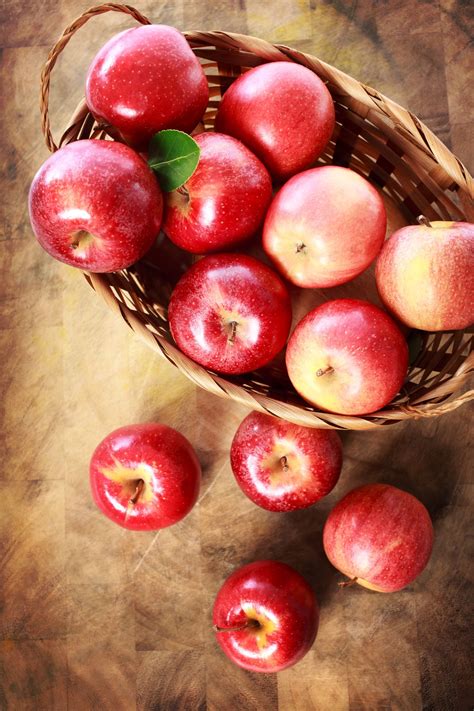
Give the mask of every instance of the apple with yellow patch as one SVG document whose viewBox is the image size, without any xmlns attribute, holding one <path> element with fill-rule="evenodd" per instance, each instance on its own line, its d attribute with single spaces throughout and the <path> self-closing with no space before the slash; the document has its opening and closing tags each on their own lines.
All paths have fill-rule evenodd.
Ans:
<svg viewBox="0 0 474 711">
<path fill-rule="evenodd" d="M 387 405 L 400 390 L 406 375 L 408 363 L 408 348 L 404 337 L 397 325 L 385 312 L 371 303 L 356 299 L 336 299 L 327 302 L 314 309 L 298 324 L 289 340 L 286 353 L 286 362 L 289 378 L 300 395 L 309 402 L 325 410 L 341 414 L 360 415 L 374 412 Z"/>
<path fill-rule="evenodd" d="M 260 412 L 252 412 L 243 420 L 234 436 L 230 452 L 232 470 L 240 488 L 253 502 L 265 509 L 279 512 L 297 510 L 311 506 L 330 492 L 338 481 L 342 464 L 342 447 L 339 435 L 335 431 L 304 427 Z"/>
<path fill-rule="evenodd" d="M 433 542 L 433 528 L 429 514 L 425 507 L 416 497 L 394 486 L 378 483 L 361 486 L 348 493 L 332 510 L 326 522 L 323 533 L 323 546 L 328 559 L 338 570 L 350 579 L 345 585 L 355 583 L 378 592 L 395 592 L 407 586 L 420 574 L 427 564 L 431 554 Z"/>
<path fill-rule="evenodd" d="M 376 257 L 384 242 L 387 218 L 383 200 L 377 190 L 363 177 L 351 169 L 331 165 L 319 167 L 299 173 L 284 184 L 273 200 L 265 218 L 263 233 L 263 247 L 280 272 L 294 285 L 306 288 L 323 288 L 332 287 L 348 282 L 364 271 Z"/>
<path fill-rule="evenodd" d="M 319 610 L 315 594 L 305 579 L 290 566 L 277 561 L 263 560 L 245 565 L 230 575 L 224 583 L 216 598 L 213 611 L 213 627 L 219 644 L 226 655 L 239 666 L 251 671 L 262 672 L 277 672 L 295 664 L 309 651 L 316 637 L 319 621 Z"/>
<path fill-rule="evenodd" d="M 111 520 L 127 529 L 138 530 L 156 530 L 175 524 L 187 515 L 196 502 L 200 488 L 201 472 L 199 461 L 192 446 L 186 438 L 173 428 L 157 423 L 147 423 L 124 426 L 114 431 L 105 437 L 93 453 L 90 464 L 90 482 L 93 498 L 100 510 Z"/>
<path fill-rule="evenodd" d="M 427 331 L 448 331 L 466 328 L 474 322 L 474 224 L 461 222 L 430 221 L 420 215 L 419 225 L 407 226 L 395 232 L 385 244 L 377 260 L 376 271 L 377 288 L 384 304 L 400 321 L 411 327 Z"/>
</svg>

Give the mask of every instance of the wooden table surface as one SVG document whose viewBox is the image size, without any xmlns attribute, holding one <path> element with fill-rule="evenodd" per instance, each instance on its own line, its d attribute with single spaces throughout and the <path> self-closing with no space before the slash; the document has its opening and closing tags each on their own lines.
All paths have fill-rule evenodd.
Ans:
<svg viewBox="0 0 474 711">
<path fill-rule="evenodd" d="M 331 711 L 392 710 L 463 711 L 474 704 L 469 652 L 472 541 L 473 455 L 469 408 L 462 408 L 445 417 L 344 436 L 345 464 L 337 490 L 313 510 L 275 515 L 257 508 L 240 493 L 229 470 L 229 443 L 245 409 L 202 392 L 134 337 L 94 294 L 79 273 L 50 259 L 35 243 L 28 223 L 27 191 L 34 173 L 47 154 L 39 128 L 38 76 L 49 47 L 65 25 L 90 4 L 88 0 L 6 0 L 1 29 L 1 94 L 3 99 L 0 339 L 2 407 L 0 505 L 0 708 L 15 711 L 161 710 L 210 711 Z M 468 0 L 355 0 L 351 2 L 308 0 L 193 0 L 158 3 L 137 0 L 137 7 L 155 21 L 187 29 L 224 29 L 256 35 L 307 50 L 372 85 L 417 113 L 473 170 L 472 5 Z M 107 432 L 123 424 L 156 419 L 180 429 L 196 447 L 204 470 L 200 502 L 183 522 L 158 534 L 126 532 L 104 518 L 91 502 L 87 466 L 93 448 Z M 436 541 L 430 566 L 409 589 L 387 596 L 356 588 L 338 589 L 339 576 L 324 558 L 321 541 L 322 524 L 335 501 L 356 485 L 376 481 L 391 482 L 414 493 L 427 505 L 435 523 Z M 299 665 L 277 675 L 258 675 L 239 670 L 219 651 L 211 629 L 211 608 L 216 593 L 226 576 L 239 565 L 268 556 L 294 565 L 313 585 L 321 605 L 321 627 L 314 647 Z M 94 52 L 113 32 L 131 25 L 124 17 L 108 15 L 92 21 L 69 46 L 53 79 L 53 128 L 60 129 L 81 95 L 85 71 Z"/>
</svg>

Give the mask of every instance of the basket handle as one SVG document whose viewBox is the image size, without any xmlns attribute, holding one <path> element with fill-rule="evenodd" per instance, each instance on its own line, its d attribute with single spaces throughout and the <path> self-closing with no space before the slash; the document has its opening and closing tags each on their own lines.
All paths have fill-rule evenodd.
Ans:
<svg viewBox="0 0 474 711">
<path fill-rule="evenodd" d="M 50 76 L 58 57 L 77 30 L 78 30 L 91 18 L 110 11 L 120 12 L 131 16 L 138 22 L 144 25 L 152 24 L 151 21 L 132 6 L 108 3 L 91 7 L 83 13 L 70 24 L 66 27 L 61 35 L 50 51 L 47 59 L 41 73 L 41 87 L 40 106 L 42 131 L 44 135 L 47 147 L 52 153 L 59 149 L 52 136 L 49 115 Z"/>
</svg>

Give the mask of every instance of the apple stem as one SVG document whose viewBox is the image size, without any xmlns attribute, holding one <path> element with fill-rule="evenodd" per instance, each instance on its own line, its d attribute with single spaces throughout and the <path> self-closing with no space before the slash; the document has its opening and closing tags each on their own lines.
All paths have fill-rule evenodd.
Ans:
<svg viewBox="0 0 474 711">
<path fill-rule="evenodd" d="M 423 215 L 421 215 L 417 217 L 417 222 L 421 225 L 427 226 L 428 227 L 432 227 L 432 225 L 429 219 Z"/>
<path fill-rule="evenodd" d="M 77 249 L 81 246 L 86 246 L 93 239 L 93 235 L 88 231 L 83 229 L 79 229 L 69 235 L 71 239 L 71 246 L 73 250 Z"/>
<path fill-rule="evenodd" d="M 129 501 L 130 505 L 135 505 L 137 502 L 143 490 L 145 483 L 143 479 L 139 479 L 136 486 L 135 490 L 132 496 Z"/>
<path fill-rule="evenodd" d="M 284 472 L 288 471 L 289 470 L 288 461 L 286 456 L 282 456 L 280 459 L 280 463 L 282 467 Z"/>
<path fill-rule="evenodd" d="M 236 321 L 232 321 L 229 323 L 230 331 L 228 338 L 228 343 L 233 344 L 235 340 L 237 329 L 238 324 Z"/>
<path fill-rule="evenodd" d="M 81 239 L 88 236 L 87 235 L 88 233 L 84 230 L 77 230 L 77 231 L 71 234 L 71 236 L 73 240 L 71 244 L 72 249 L 77 249 L 80 245 Z"/>
<path fill-rule="evenodd" d="M 349 587 L 353 585 L 357 582 L 358 578 L 356 577 L 346 581 L 342 581 L 338 583 L 338 586 L 341 588 Z"/>
<path fill-rule="evenodd" d="M 328 365 L 328 366 L 323 369 L 321 368 L 316 371 L 316 376 L 319 377 L 320 377 L 326 374 L 329 374 L 335 371 L 333 367 Z"/>
<path fill-rule="evenodd" d="M 189 192 L 187 188 L 183 185 L 178 188 L 177 187 L 177 192 L 184 196 L 189 200 Z"/>
<path fill-rule="evenodd" d="M 242 631 L 240 630 L 255 628 L 260 627 L 260 623 L 257 620 L 249 618 L 243 623 L 238 625 L 227 627 L 221 627 L 217 625 L 213 625 L 213 632 L 223 632 Z"/>
<path fill-rule="evenodd" d="M 302 242 L 298 242 L 296 245 L 296 253 L 299 253 L 304 252 L 305 248 L 306 250 L 306 245 Z"/>
</svg>

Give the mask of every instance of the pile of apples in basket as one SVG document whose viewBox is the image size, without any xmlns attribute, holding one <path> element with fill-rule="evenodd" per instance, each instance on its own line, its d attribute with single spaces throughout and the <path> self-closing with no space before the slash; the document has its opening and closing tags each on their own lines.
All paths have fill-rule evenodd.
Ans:
<svg viewBox="0 0 474 711">
<path fill-rule="evenodd" d="M 86 100 L 93 117 L 114 131 L 119 140 L 80 140 L 60 148 L 41 166 L 32 183 L 29 201 L 31 222 L 38 241 L 53 257 L 88 272 L 111 272 L 129 267 L 151 250 L 161 230 L 178 247 L 199 256 L 174 287 L 168 311 L 171 334 L 181 351 L 209 370 L 230 375 L 251 372 L 271 362 L 286 347 L 286 368 L 293 387 L 310 404 L 329 412 L 361 416 L 384 408 L 401 389 L 408 367 L 407 329 L 434 331 L 462 329 L 474 322 L 474 224 L 427 221 L 401 228 L 385 241 L 387 214 L 380 192 L 354 170 L 334 165 L 314 166 L 333 134 L 336 119 L 332 98 L 324 83 L 311 70 L 291 62 L 268 62 L 247 71 L 230 85 L 219 104 L 214 131 L 205 132 L 201 122 L 210 97 L 203 69 L 180 32 L 164 25 L 147 25 L 117 34 L 101 49 L 92 62 L 86 78 Z M 180 521 L 197 502 L 201 470 L 190 442 L 164 423 L 123 426 L 103 439 L 92 456 L 90 472 L 93 495 L 98 506 L 116 523 L 134 530 L 158 529 Z M 313 644 L 320 616 L 314 593 L 299 573 L 277 561 L 257 561 L 233 573 L 221 588 L 214 606 L 214 628 L 221 647 L 238 665 L 257 671 L 277 671 L 297 662 Z M 424 569 L 432 550 L 433 530 L 427 510 L 415 497 L 393 486 L 374 484 L 355 488 L 334 507 L 325 524 L 323 542 L 328 559 L 349 579 L 375 591 L 391 592 L 404 588 Z M 256 504 L 272 511 L 288 511 L 311 506 L 335 487 L 342 467 L 342 447 L 336 432 L 302 427 L 262 414 L 250 413 L 237 430 L 231 448 L 231 466 L 240 488 Z M 329 288 L 348 282 L 364 271 L 376 258 L 376 286 L 386 311 L 367 301 L 343 298 L 328 301 L 307 313 L 291 332 L 292 308 L 288 283 L 301 289 Z M 242 251 L 242 246 L 260 232 L 265 262 Z"/>
</svg>

